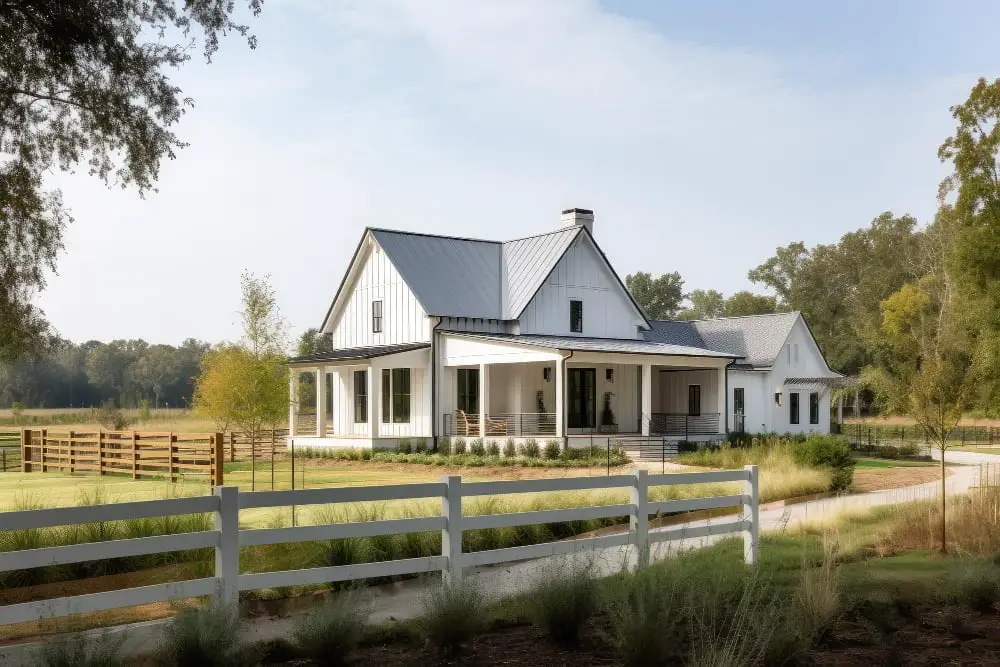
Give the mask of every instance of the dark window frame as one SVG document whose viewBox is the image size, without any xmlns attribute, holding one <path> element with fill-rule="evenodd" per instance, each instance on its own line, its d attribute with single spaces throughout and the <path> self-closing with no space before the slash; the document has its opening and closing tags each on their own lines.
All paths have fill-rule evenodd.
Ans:
<svg viewBox="0 0 1000 667">
<path fill-rule="evenodd" d="M 567 428 L 592 429 L 596 428 L 597 413 L 596 396 L 597 379 L 596 381 L 596 368 L 568 368 L 567 373 Z"/>
<path fill-rule="evenodd" d="M 353 372 L 354 390 L 354 423 L 368 423 L 368 369 L 363 370 L 357 370 Z"/>
<path fill-rule="evenodd" d="M 580 299 L 570 299 L 570 333 L 583 333 L 583 301 Z"/>
<path fill-rule="evenodd" d="M 372 301 L 372 333 L 383 333 L 383 301 L 380 299 Z"/>
<path fill-rule="evenodd" d="M 818 392 L 810 392 L 809 397 L 809 421 L 810 425 L 819 425 L 820 407 L 820 397 Z"/>
<path fill-rule="evenodd" d="M 701 398 L 701 384 L 688 384 L 688 416 L 701 416 L 702 403 Z"/>
<path fill-rule="evenodd" d="M 791 392 L 789 395 L 789 424 L 796 425 L 800 424 L 800 401 L 799 392 Z"/>
<path fill-rule="evenodd" d="M 409 423 L 411 418 L 412 378 L 410 368 L 391 368 L 392 423 L 400 424 Z"/>
<path fill-rule="evenodd" d="M 456 376 L 456 409 L 461 410 L 467 414 L 479 414 L 479 368 L 458 368 Z"/>
<path fill-rule="evenodd" d="M 391 370 L 387 368 L 381 370 L 381 385 L 380 389 L 381 395 L 381 423 L 389 423 L 392 417 L 391 406 Z"/>
</svg>

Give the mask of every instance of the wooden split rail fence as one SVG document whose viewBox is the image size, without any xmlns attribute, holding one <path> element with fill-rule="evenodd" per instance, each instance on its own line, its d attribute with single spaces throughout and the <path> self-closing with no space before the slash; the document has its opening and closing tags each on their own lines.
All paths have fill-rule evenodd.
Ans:
<svg viewBox="0 0 1000 667">
<path fill-rule="evenodd" d="M 443 477 L 440 482 L 284 491 L 241 492 L 235 487 L 216 487 L 214 495 L 195 497 L 0 513 L 0 524 L 7 530 L 28 530 L 59 526 L 196 513 L 214 513 L 214 530 L 2 552 L 0 556 L 0 572 L 121 557 L 204 548 L 215 548 L 215 575 L 197 579 L 0 606 L 0 626 L 163 601 L 209 596 L 236 615 L 240 591 L 439 572 L 447 582 L 460 581 L 466 568 L 611 548 L 629 549 L 640 567 L 648 562 L 651 543 L 742 533 L 745 564 L 756 565 L 759 555 L 759 477 L 756 465 L 739 470 L 651 475 L 642 469 L 626 475 L 464 483 L 460 476 Z M 240 548 L 261 545 L 403 534 L 440 530 L 442 547 L 440 555 L 333 566 L 262 572 L 244 572 L 241 568 Z M 240 529 L 240 511 L 245 509 L 430 498 L 441 500 L 441 513 L 432 516 L 277 528 Z M 629 517 L 629 530 L 623 533 L 474 552 L 463 552 L 462 531 L 524 526 L 600 518 Z M 471 516 L 463 513 L 463 498 L 584 490 L 619 489 L 630 491 L 628 503 Z M 650 499 L 650 489 L 657 486 L 737 482 L 733 495 L 660 501 Z M 649 516 L 728 507 L 741 508 L 736 518 L 721 517 L 708 523 L 650 531 Z"/>
<path fill-rule="evenodd" d="M 223 479 L 225 433 L 196 434 L 165 432 L 110 431 L 59 431 L 24 429 L 21 433 L 21 468 L 23 472 L 41 471 L 86 472 L 99 474 L 130 474 L 133 479 L 164 478 L 174 482 L 184 476 L 205 476 L 213 485 L 222 485 Z"/>
<path fill-rule="evenodd" d="M 21 470 L 21 446 L 20 448 L 21 435 L 20 430 L 16 430 L 0 429 L 0 472 L 17 471 Z"/>
</svg>

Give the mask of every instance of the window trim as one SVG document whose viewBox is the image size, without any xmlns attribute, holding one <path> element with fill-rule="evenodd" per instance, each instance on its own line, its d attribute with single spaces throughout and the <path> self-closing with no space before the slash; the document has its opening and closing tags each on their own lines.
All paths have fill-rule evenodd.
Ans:
<svg viewBox="0 0 1000 667">
<path fill-rule="evenodd" d="M 799 425 L 801 421 L 800 416 L 800 397 L 799 392 L 789 392 L 789 424 L 794 425 Z"/>
<path fill-rule="evenodd" d="M 354 424 L 369 423 L 368 406 L 368 369 L 363 369 L 353 371 L 354 395 Z"/>
<path fill-rule="evenodd" d="M 583 299 L 570 299 L 570 333 L 583 333 Z M 574 307 L 578 310 L 577 317 L 574 316 Z"/>
<path fill-rule="evenodd" d="M 384 328 L 383 321 L 384 320 L 383 313 L 383 301 L 379 299 L 372 301 L 372 307 L 371 311 L 372 315 L 372 333 L 383 333 Z"/>
<path fill-rule="evenodd" d="M 387 368 L 383 368 L 380 373 L 381 381 L 380 394 L 381 392 L 381 423 L 387 423 L 391 422 L 392 413 L 391 384 L 391 371 Z"/>
<path fill-rule="evenodd" d="M 819 392 L 810 392 L 809 397 L 809 425 L 818 425 L 820 421 L 820 396 Z"/>
<path fill-rule="evenodd" d="M 474 414 L 478 415 L 480 398 L 479 393 L 479 368 L 458 368 L 456 371 L 456 409 L 462 410 L 468 414 Z M 462 405 L 463 399 L 469 400 L 474 399 L 475 408 L 473 411 L 468 404 Z"/>
<path fill-rule="evenodd" d="M 392 386 L 391 397 L 392 424 L 407 424 L 411 422 L 412 402 L 412 373 L 409 367 L 391 369 L 391 382 Z M 399 388 L 402 383 L 405 376 L 406 393 L 404 394 Z M 405 404 L 405 416 L 400 418 L 401 407 Z M 405 395 L 405 403 L 403 398 Z"/>
</svg>

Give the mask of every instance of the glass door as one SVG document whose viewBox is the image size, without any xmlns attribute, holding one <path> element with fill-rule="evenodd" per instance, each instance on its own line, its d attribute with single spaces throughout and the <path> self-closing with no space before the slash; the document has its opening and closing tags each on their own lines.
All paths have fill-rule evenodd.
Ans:
<svg viewBox="0 0 1000 667">
<path fill-rule="evenodd" d="M 571 368 L 567 370 L 568 390 L 568 428 L 594 428 L 596 424 L 596 369 L 590 368 Z"/>
</svg>

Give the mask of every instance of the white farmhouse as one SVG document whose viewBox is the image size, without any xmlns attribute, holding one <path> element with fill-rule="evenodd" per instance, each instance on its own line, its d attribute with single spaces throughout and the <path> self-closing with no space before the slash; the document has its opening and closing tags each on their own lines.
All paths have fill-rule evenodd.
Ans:
<svg viewBox="0 0 1000 667">
<path fill-rule="evenodd" d="M 841 376 L 830 369 L 801 314 L 790 313 L 694 321 L 652 321 L 636 303 L 593 237 L 594 212 L 571 208 L 562 212 L 562 226 L 555 231 L 517 240 L 498 242 L 371 228 L 365 231 L 320 328 L 332 336 L 333 352 L 292 359 L 290 433 L 310 446 L 392 447 L 402 438 L 425 440 L 429 446 L 439 437 L 558 441 L 564 445 L 604 443 L 610 435 L 714 441 L 737 429 L 752 432 L 829 432 L 830 388 Z M 316 374 L 316 416 L 307 418 L 295 397 L 299 373 Z"/>
</svg>

